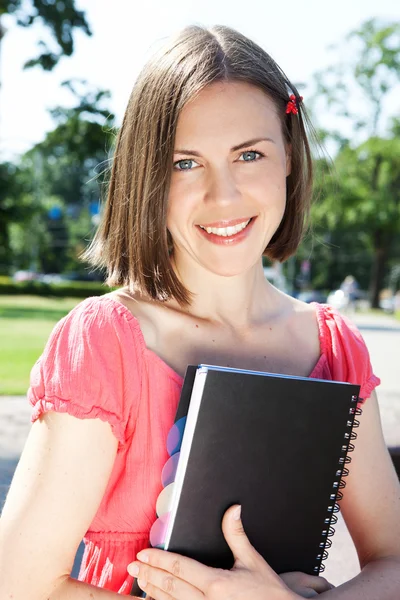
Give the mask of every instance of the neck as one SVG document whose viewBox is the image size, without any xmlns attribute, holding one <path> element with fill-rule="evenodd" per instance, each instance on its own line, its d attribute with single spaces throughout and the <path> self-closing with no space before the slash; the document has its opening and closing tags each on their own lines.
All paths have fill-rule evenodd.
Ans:
<svg viewBox="0 0 400 600">
<path fill-rule="evenodd" d="M 217 275 L 201 268 L 192 269 L 173 260 L 173 267 L 184 286 L 193 294 L 191 304 L 183 309 L 173 300 L 174 307 L 198 318 L 244 333 L 263 323 L 268 317 L 277 312 L 282 295 L 265 278 L 261 261 L 245 272 L 238 275 L 228 277 Z"/>
</svg>

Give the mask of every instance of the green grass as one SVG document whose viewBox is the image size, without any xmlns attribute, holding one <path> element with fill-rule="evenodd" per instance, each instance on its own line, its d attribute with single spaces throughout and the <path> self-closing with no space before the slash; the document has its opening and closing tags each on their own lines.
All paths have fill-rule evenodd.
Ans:
<svg viewBox="0 0 400 600">
<path fill-rule="evenodd" d="M 31 368 L 42 352 L 45 344 L 55 324 L 82 300 L 78 298 L 71 298 L 53 299 L 35 296 L 0 296 L 0 395 L 21 395 L 25 394 L 29 385 L 29 376 Z"/>
</svg>

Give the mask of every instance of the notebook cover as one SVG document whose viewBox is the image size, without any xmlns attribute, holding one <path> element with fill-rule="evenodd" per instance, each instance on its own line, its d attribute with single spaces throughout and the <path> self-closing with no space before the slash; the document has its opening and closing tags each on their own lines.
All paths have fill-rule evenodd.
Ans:
<svg viewBox="0 0 400 600">
<path fill-rule="evenodd" d="M 228 371 L 208 370 L 202 399 L 175 521 L 168 550 L 182 554 L 214 567 L 232 568 L 233 558 L 221 532 L 221 520 L 226 509 L 233 504 L 241 504 L 243 524 L 250 541 L 277 572 L 300 571 L 314 575 L 319 570 L 337 492 L 333 482 L 338 482 L 346 454 L 342 446 L 347 444 L 354 418 L 350 413 L 360 386 L 303 378 L 293 378 Z M 184 385 L 176 420 L 186 413 L 195 370 L 190 366 Z"/>
</svg>

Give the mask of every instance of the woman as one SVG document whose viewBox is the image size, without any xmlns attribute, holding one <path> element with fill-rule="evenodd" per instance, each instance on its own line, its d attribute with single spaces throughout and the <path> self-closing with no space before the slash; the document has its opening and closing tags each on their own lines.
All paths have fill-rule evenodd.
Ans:
<svg viewBox="0 0 400 600">
<path fill-rule="evenodd" d="M 1 569 L 0 598 L 115 599 L 117 592 L 128 595 L 135 575 L 144 591 L 157 600 L 208 598 L 291 600 L 320 594 L 327 598 L 394 599 L 400 584 L 400 522 L 399 485 L 384 443 L 374 387 L 380 382 L 372 372 L 365 344 L 356 328 L 327 306 L 304 304 L 276 290 L 263 277 L 262 254 L 281 262 L 294 253 L 303 234 L 311 195 L 312 165 L 304 123 L 306 116 L 299 93 L 264 50 L 232 29 L 189 27 L 171 41 L 148 63 L 135 84 L 118 138 L 103 222 L 85 258 L 108 269 L 107 283 L 119 288 L 103 297 L 86 299 L 56 326 L 41 358 L 33 368 L 28 398 L 34 407 L 32 428 L 5 505 L 0 530 Z M 153 549 L 135 555 L 148 546 L 148 534 L 155 517 L 155 503 L 161 488 L 160 473 L 166 459 L 166 436 L 172 424 L 186 366 L 200 362 L 360 383 L 365 412 L 341 509 L 358 550 L 362 572 L 357 578 L 335 589 L 322 578 L 296 574 L 276 575 L 250 546 L 233 506 L 225 517 L 222 529 L 237 561 L 232 571 L 219 572 L 184 558 Z M 86 547 L 78 582 L 69 578 L 74 556 L 83 535 Z"/>
</svg>

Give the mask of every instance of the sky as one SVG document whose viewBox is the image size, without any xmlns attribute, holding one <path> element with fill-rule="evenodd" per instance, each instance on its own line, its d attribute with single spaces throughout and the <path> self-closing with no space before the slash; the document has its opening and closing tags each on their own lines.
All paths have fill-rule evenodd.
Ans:
<svg viewBox="0 0 400 600">
<path fill-rule="evenodd" d="M 23 63 L 37 54 L 37 41 L 44 31 L 39 25 L 26 29 L 16 27 L 10 18 L 4 20 L 7 32 L 3 39 L 0 61 L 0 159 L 10 159 L 25 151 L 44 138 L 46 131 L 53 129 L 53 121 L 46 110 L 57 105 L 71 106 L 72 97 L 61 85 L 62 81 L 73 78 L 84 79 L 90 84 L 111 91 L 110 109 L 117 115 L 117 125 L 121 122 L 131 89 L 142 66 L 161 40 L 185 26 L 194 23 L 206 25 L 222 24 L 234 27 L 261 45 L 278 63 L 293 82 L 309 84 L 315 72 L 328 67 L 339 56 L 328 49 L 330 45 L 339 43 L 349 31 L 357 28 L 366 20 L 373 17 L 400 22 L 400 2 L 395 0 L 337 0 L 330 2 L 319 0 L 286 1 L 254 0 L 143 0 L 76 0 L 77 7 L 85 11 L 94 35 L 89 38 L 79 31 L 75 35 L 75 52 L 71 58 L 64 58 L 52 72 L 45 73 L 38 69 L 22 70 Z M 400 94 L 393 90 L 385 110 L 390 114 L 400 114 Z M 332 118 L 327 107 L 322 107 L 322 124 L 332 124 Z"/>
</svg>

